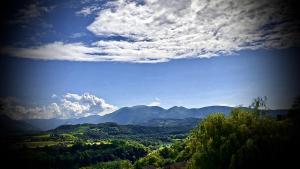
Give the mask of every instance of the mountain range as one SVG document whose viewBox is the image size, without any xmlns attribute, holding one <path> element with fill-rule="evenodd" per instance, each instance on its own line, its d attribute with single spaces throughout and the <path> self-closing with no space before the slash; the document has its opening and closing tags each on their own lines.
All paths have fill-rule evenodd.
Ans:
<svg viewBox="0 0 300 169">
<path fill-rule="evenodd" d="M 232 107 L 220 106 L 212 106 L 200 108 L 195 108 L 187 109 L 189 108 L 175 106 L 171 108 L 167 109 L 157 106 L 153 106 L 137 105 L 139 106 L 128 107 L 124 107 L 117 110 L 112 113 L 102 116 L 94 115 L 86 117 L 69 119 L 28 119 L 24 121 L 42 130 L 48 130 L 53 129 L 61 125 L 76 124 L 82 124 L 86 123 L 93 124 L 108 122 L 112 122 L 123 125 L 130 124 L 142 125 L 153 119 L 177 119 L 194 118 L 201 119 L 212 113 L 217 112 L 221 112 L 227 115 L 231 111 Z"/>
<path fill-rule="evenodd" d="M 223 106 L 211 106 L 199 108 L 188 108 L 175 106 L 168 109 L 163 108 L 158 106 L 153 106 L 137 105 L 139 106 L 128 107 L 124 107 L 117 110 L 109 114 L 103 116 L 95 115 L 80 118 L 64 119 L 55 119 L 57 118 L 49 119 L 28 119 L 18 122 L 20 123 L 32 126 L 31 129 L 38 129 L 42 131 L 50 130 L 62 125 L 66 125 L 83 124 L 87 123 L 90 124 L 95 124 L 109 122 L 113 122 L 122 125 L 128 125 L 128 124 L 149 126 L 166 125 L 173 125 L 179 122 L 187 123 L 191 120 L 199 119 L 199 120 L 204 118 L 210 114 L 218 112 L 224 113 L 226 116 L 230 113 L 233 107 Z M 287 112 L 286 110 L 272 110 L 268 111 L 274 116 L 278 114 L 283 114 Z M 185 121 L 177 121 L 181 119 Z"/>
</svg>

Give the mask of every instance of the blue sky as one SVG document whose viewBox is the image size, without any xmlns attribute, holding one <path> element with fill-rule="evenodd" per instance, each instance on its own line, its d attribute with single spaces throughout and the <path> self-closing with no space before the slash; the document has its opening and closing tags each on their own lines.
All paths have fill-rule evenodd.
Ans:
<svg viewBox="0 0 300 169">
<path fill-rule="evenodd" d="M 72 1 L 48 1 L 44 0 L 21 4 L 11 7 L 11 18 L 2 26 L 4 30 L 0 35 L 4 37 L 1 43 L 1 75 L 3 83 L 0 92 L 1 99 L 5 104 L 14 105 L 9 109 L 16 112 L 14 118 L 49 118 L 56 117 L 61 118 L 80 117 L 95 114 L 103 115 L 124 106 L 143 105 L 159 105 L 166 108 L 174 106 L 199 107 L 214 105 L 246 106 L 250 104 L 253 98 L 260 96 L 268 96 L 270 108 L 288 108 L 297 94 L 297 63 L 299 50 L 297 46 L 299 42 L 295 35 L 298 21 L 292 20 L 285 12 L 277 13 L 288 6 L 271 4 L 265 7 L 266 1 L 247 3 L 243 1 L 234 1 L 227 3 L 222 0 L 214 2 L 189 0 L 173 1 L 169 0 L 165 2 L 153 0 L 137 1 L 100 1 L 94 0 Z"/>
<path fill-rule="evenodd" d="M 121 63 L 119 62 L 81 62 L 59 61 L 40 61 L 27 59 L 11 58 L 0 59 L 6 63 L 2 78 L 8 86 L 3 87 L 1 91 L 2 96 L 15 96 L 31 102 L 44 104 L 52 101 L 52 94 L 61 95 L 68 93 L 76 93 L 80 94 L 87 92 L 100 96 L 110 103 L 119 107 L 136 105 L 141 104 L 149 104 L 157 98 L 159 99 L 162 107 L 170 107 L 174 105 L 192 107 L 199 107 L 211 105 L 248 105 L 253 98 L 260 96 L 268 96 L 270 100 L 274 102 L 272 106 L 278 108 L 287 106 L 286 103 L 276 103 L 276 99 L 282 101 L 283 94 L 287 89 L 292 91 L 290 82 L 296 77 L 290 77 L 290 71 L 287 71 L 287 67 L 292 65 L 283 61 L 289 57 L 292 59 L 298 56 L 290 51 L 298 51 L 289 49 L 291 50 L 269 51 L 262 50 L 258 51 L 245 51 L 232 56 L 223 56 L 207 59 L 186 59 L 154 64 Z M 289 93 L 285 93 L 287 98 L 291 97 Z M 292 69 L 297 69 L 296 66 Z"/>
</svg>

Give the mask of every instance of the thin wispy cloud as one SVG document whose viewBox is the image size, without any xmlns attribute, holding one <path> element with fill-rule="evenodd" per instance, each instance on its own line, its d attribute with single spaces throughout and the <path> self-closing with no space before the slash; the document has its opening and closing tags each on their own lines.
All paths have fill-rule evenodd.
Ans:
<svg viewBox="0 0 300 169">
<path fill-rule="evenodd" d="M 151 63 L 164 62 L 175 59 L 190 58 L 209 58 L 214 56 L 231 54 L 242 50 L 273 49 L 287 48 L 300 45 L 299 41 L 297 37 L 299 25 L 298 21 L 289 18 L 290 12 L 287 6 L 280 0 L 230 0 L 232 1 L 222 0 L 209 1 L 203 0 L 166 0 L 162 1 L 158 0 L 146 0 L 142 2 L 120 0 L 118 1 L 110 1 L 105 4 L 105 9 L 100 6 L 90 6 L 84 7 L 76 14 L 88 15 L 100 9 L 97 15 L 92 22 L 86 28 L 97 37 L 105 37 L 118 36 L 126 40 L 112 39 L 106 39 L 90 42 L 82 42 L 70 43 L 62 41 L 57 41 L 37 46 L 24 48 L 12 47 L 6 47 L 0 52 L 18 57 L 47 60 L 91 61 L 112 61 L 146 63 Z"/>
<path fill-rule="evenodd" d="M 78 38 L 86 36 L 86 33 L 80 32 L 76 32 L 78 33 L 74 33 L 69 37 L 74 38 Z"/>
<path fill-rule="evenodd" d="M 92 5 L 92 6 L 83 7 L 81 10 L 76 12 L 77 15 L 81 15 L 86 16 L 90 15 L 101 9 L 101 7 L 97 7 L 96 5 Z"/>
<path fill-rule="evenodd" d="M 54 6 L 50 6 L 50 7 L 43 5 L 37 1 L 30 4 L 29 4 L 23 8 L 19 10 L 16 14 L 16 19 L 11 21 L 10 23 L 15 24 L 26 24 L 31 22 L 35 19 L 40 17 L 48 13 L 52 10 L 53 10 Z"/>
</svg>

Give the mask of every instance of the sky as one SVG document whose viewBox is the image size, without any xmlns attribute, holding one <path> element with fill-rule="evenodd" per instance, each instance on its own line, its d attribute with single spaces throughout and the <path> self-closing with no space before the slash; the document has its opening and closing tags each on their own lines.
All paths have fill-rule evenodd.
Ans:
<svg viewBox="0 0 300 169">
<path fill-rule="evenodd" d="M 165 107 L 182 106 L 193 108 L 215 105 L 239 106 L 248 106 L 254 98 L 268 96 L 268 106 L 273 109 L 288 108 L 294 99 L 299 95 L 298 84 L 299 27 L 299 19 L 295 14 L 295 1 L 267 0 L 256 1 L 248 0 L 218 0 L 214 1 L 198 0 L 110 0 L 53 1 L 47 0 L 22 2 L 14 1 L 1 3 L 1 21 L 0 64 L 1 76 L 0 101 L 9 116 L 16 119 L 37 118 L 77 118 L 92 115 L 105 115 L 125 106 L 144 105 Z"/>
</svg>

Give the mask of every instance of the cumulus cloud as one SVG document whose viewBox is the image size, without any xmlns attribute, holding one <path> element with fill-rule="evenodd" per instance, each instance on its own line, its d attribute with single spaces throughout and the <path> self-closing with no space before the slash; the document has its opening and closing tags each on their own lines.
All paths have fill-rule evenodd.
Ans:
<svg viewBox="0 0 300 169">
<path fill-rule="evenodd" d="M 40 59 L 55 60 L 92 61 L 110 61 L 143 62 L 152 63 L 169 61 L 173 59 L 188 58 L 208 58 L 224 54 L 231 54 L 238 51 L 248 49 L 254 50 L 264 48 L 269 49 L 285 48 L 295 46 L 299 46 L 298 34 L 299 26 L 299 21 L 291 17 L 290 5 L 281 0 L 216 0 L 212 1 L 206 0 L 153 0 L 135 1 L 120 0 L 116 1 L 110 1 L 108 7 L 104 8 L 99 11 L 98 15 L 91 24 L 87 26 L 88 30 L 97 36 L 120 36 L 129 39 L 120 41 L 112 40 L 102 40 L 94 42 L 90 44 L 78 43 L 70 43 L 56 42 L 35 47 L 29 48 L 6 48 L 5 52 L 13 56 Z M 81 13 L 88 15 L 98 7 L 85 7 Z"/>
<path fill-rule="evenodd" d="M 84 117 L 92 115 L 103 115 L 108 114 L 116 110 L 117 108 L 118 107 L 106 103 L 104 99 L 96 97 L 95 95 L 92 95 L 88 93 L 85 93 L 82 95 L 67 93 L 68 94 L 64 95 L 61 101 L 61 107 L 65 113 L 67 113 L 70 117 L 74 116 L 75 117 Z"/>
<path fill-rule="evenodd" d="M 160 106 L 161 102 L 160 104 L 160 99 L 159 98 L 155 98 L 155 100 L 149 104 L 147 105 L 150 106 Z"/>
<path fill-rule="evenodd" d="M 0 111 L 14 119 L 41 119 L 60 118 L 64 119 L 71 118 L 75 118 L 86 117 L 92 115 L 103 115 L 108 114 L 118 109 L 117 107 L 110 104 L 106 103 L 104 99 L 96 97 L 97 96 L 87 93 L 81 95 L 69 93 L 67 93 L 60 98 L 59 102 L 54 102 L 47 105 L 41 106 L 27 105 L 23 103 L 19 100 L 13 97 L 3 98 L 0 99 L 0 103 L 4 109 Z M 57 98 L 58 96 L 54 97 Z"/>
</svg>

